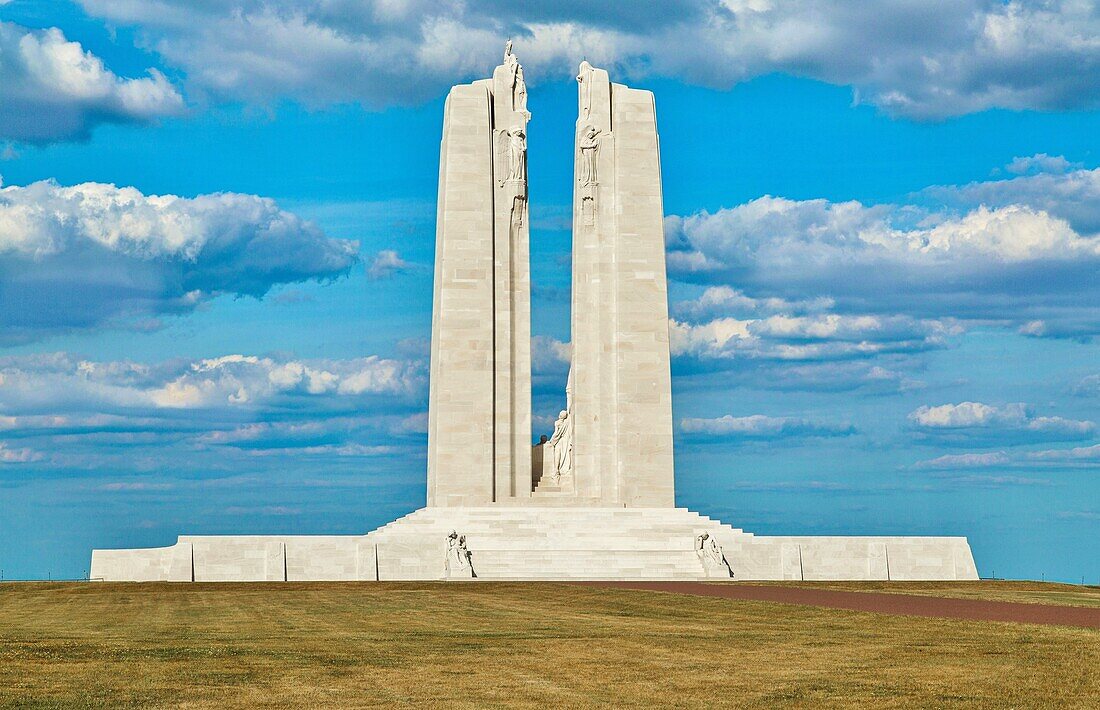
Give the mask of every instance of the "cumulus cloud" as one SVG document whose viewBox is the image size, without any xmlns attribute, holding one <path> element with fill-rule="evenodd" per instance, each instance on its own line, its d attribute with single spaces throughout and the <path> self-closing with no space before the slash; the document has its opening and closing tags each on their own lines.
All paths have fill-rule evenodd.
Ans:
<svg viewBox="0 0 1100 710">
<path fill-rule="evenodd" d="M 0 357 L 0 462 L 13 464 L 46 461 L 59 468 L 159 472 L 170 459 L 174 468 L 198 467 L 203 471 L 232 473 L 258 457 L 296 456 L 305 463 L 399 456 L 419 458 L 427 367 L 422 360 L 395 360 L 375 356 L 347 359 L 304 359 L 236 354 L 197 360 L 172 360 L 150 363 L 87 360 L 65 353 Z"/>
<path fill-rule="evenodd" d="M 534 336 L 531 343 L 532 365 L 533 372 L 539 375 L 567 373 L 571 358 L 571 344 L 546 336 Z"/>
<path fill-rule="evenodd" d="M 374 280 L 389 278 L 398 273 L 403 272 L 408 270 L 410 265 L 404 260 L 400 256 L 396 250 L 381 250 L 375 254 L 367 271 L 368 277 Z"/>
<path fill-rule="evenodd" d="M 78 42 L 68 41 L 58 28 L 35 30 L 0 21 L 0 128 L 0 138 L 38 144 L 62 140 L 85 139 L 96 125 L 104 123 L 147 123 L 165 116 L 177 115 L 183 111 L 183 97 L 161 72 L 150 68 L 147 78 L 121 78 L 106 67 L 100 58 L 87 51 Z"/>
<path fill-rule="evenodd" d="M 685 434 L 724 439 L 743 439 L 748 440 L 846 436 L 855 433 L 854 427 L 846 423 L 832 423 L 792 417 L 774 417 L 759 414 L 747 416 L 737 417 L 726 415 L 716 418 L 685 418 L 681 420 L 680 428 Z"/>
<path fill-rule="evenodd" d="M 352 397 L 376 395 L 414 398 L 424 387 L 424 372 L 420 363 L 386 359 L 375 356 L 343 360 L 296 360 L 236 354 L 190 362 L 171 361 L 149 365 L 124 361 L 98 362 L 78 359 L 62 352 L 54 354 L 0 358 L 0 412 L 10 415 L 0 421 L 44 428 L 62 428 L 79 423 L 62 415 L 16 420 L 9 414 L 49 414 L 48 409 L 91 410 L 108 414 L 129 413 L 153 414 L 158 410 L 226 409 L 267 407 L 281 400 L 313 396 Z M 112 422 L 104 418 L 101 423 L 109 426 Z"/>
<path fill-rule="evenodd" d="M 920 321 L 904 316 L 889 316 L 824 314 L 812 316 L 774 315 L 759 319 L 740 320 L 735 318 L 721 318 L 696 325 L 670 321 L 671 349 L 674 355 L 710 359 L 770 359 L 788 361 L 832 360 L 870 357 L 889 353 L 916 352 L 944 346 L 948 337 L 960 331 L 950 322 L 926 320 Z"/>
<path fill-rule="evenodd" d="M 1080 168 L 1082 164 L 1069 162 L 1063 155 L 1052 156 L 1045 153 L 1041 153 L 1030 156 L 1017 156 L 1004 168 L 1009 172 L 1017 175 L 1042 173 L 1061 174 L 1067 172 L 1073 168 Z"/>
<path fill-rule="evenodd" d="M 1091 438 L 1097 431 L 1096 423 L 1090 421 L 1069 419 L 1061 417 L 1033 416 L 1024 403 L 1012 403 L 999 406 L 967 401 L 956 404 L 947 404 L 936 406 L 923 405 L 908 415 L 909 422 L 919 434 L 926 437 L 948 441 L 967 442 L 977 439 L 985 439 L 1005 437 L 1022 444 L 1037 441 L 1067 441 Z"/>
<path fill-rule="evenodd" d="M 170 195 L 145 195 L 135 189 L 90 182 L 67 188 L 49 180 L 22 186 L 0 188 L 0 341 L 29 340 L 56 332 L 104 326 L 145 327 L 158 316 L 185 313 L 222 293 L 260 297 L 276 284 L 335 278 L 346 272 L 357 260 L 357 243 L 327 238 L 317 226 L 279 208 L 272 200 L 251 195 L 220 193 L 187 198 Z"/>
<path fill-rule="evenodd" d="M 795 200 L 766 196 L 735 207 L 665 220 L 670 274 L 677 279 L 711 287 L 695 301 L 672 306 L 680 320 L 701 320 L 721 314 L 736 314 L 735 323 L 717 323 L 713 328 L 738 329 L 748 316 L 798 316 L 797 322 L 807 326 L 815 317 L 827 323 L 831 315 L 856 316 L 902 317 L 964 328 L 970 323 L 1002 325 L 1029 337 L 1070 337 L 1085 340 L 1100 332 L 1100 313 L 1088 305 L 1100 298 L 1096 276 L 1100 258 L 1100 170 L 1073 170 L 1059 174 L 1049 172 L 963 186 L 937 186 L 915 194 L 910 204 L 866 205 L 855 201 Z"/>
<path fill-rule="evenodd" d="M 876 4 L 874 12 L 842 0 L 680 0 L 658 3 L 620 3 L 606 6 L 539 0 L 519 4 L 312 0 L 239 0 L 223 3 L 195 3 L 190 0 L 78 0 L 88 13 L 121 25 L 138 26 L 146 45 L 186 72 L 196 87 L 221 97 L 269 101 L 287 94 L 314 103 L 357 101 L 370 105 L 409 103 L 437 94 L 462 77 L 480 76 L 498 60 L 502 39 L 513 36 L 530 75 L 570 75 L 581 56 L 627 77 L 670 76 L 721 89 L 756 76 L 781 72 L 854 87 L 855 101 L 872 103 L 889 113 L 926 120 L 993 108 L 1053 110 L 1096 107 L 1100 90 L 1100 19 L 1091 3 L 1072 0 L 1031 1 L 963 0 L 925 5 L 896 0 Z"/>
</svg>

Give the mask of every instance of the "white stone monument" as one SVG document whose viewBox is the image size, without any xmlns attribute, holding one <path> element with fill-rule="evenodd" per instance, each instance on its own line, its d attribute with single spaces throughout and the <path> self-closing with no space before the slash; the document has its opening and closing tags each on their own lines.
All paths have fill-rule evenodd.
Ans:
<svg viewBox="0 0 1100 710">
<path fill-rule="evenodd" d="M 479 580 L 657 579 L 932 580 L 977 579 L 977 571 L 965 537 L 759 537 L 674 505 L 671 388 L 660 159 L 653 94 L 610 82 L 607 73 L 582 61 L 579 72 L 575 156 L 573 234 L 572 356 L 564 409 L 546 443 L 531 447 L 530 287 L 526 142 L 528 114 L 523 71 L 509 44 L 492 78 L 452 87 L 446 103 L 441 147 L 429 405 L 427 506 L 362 536 L 182 536 L 169 548 L 92 551 L 92 579 L 192 581 L 474 579 Z"/>
</svg>

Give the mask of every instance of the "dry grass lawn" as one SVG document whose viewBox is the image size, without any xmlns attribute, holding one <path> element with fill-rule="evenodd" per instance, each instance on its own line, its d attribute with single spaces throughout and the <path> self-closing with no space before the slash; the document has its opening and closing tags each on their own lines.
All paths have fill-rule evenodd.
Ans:
<svg viewBox="0 0 1100 710">
<path fill-rule="evenodd" d="M 1100 694 L 1100 632 L 1076 628 L 913 618 L 755 602 L 551 584 L 484 583 L 474 584 L 387 583 L 343 584 L 33 584 L 0 584 L 0 707 L 384 707 L 417 705 L 437 707 L 733 706 L 752 707 L 1093 707 Z"/>
<path fill-rule="evenodd" d="M 882 592 L 953 598 L 1059 605 L 1063 606 L 1100 607 L 1100 587 L 1043 582 L 994 581 L 962 582 L 892 582 L 783 582 L 782 585 L 810 588 L 849 591 Z M 759 582 L 770 586 L 776 584 L 772 582 Z M 758 584 L 755 582 L 745 582 L 742 584 Z"/>
</svg>

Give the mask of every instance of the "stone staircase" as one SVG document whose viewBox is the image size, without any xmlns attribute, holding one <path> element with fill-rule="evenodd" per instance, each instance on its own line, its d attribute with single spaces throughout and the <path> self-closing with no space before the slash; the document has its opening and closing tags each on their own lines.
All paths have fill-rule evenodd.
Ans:
<svg viewBox="0 0 1100 710">
<path fill-rule="evenodd" d="M 567 508 L 496 506 L 475 508 L 423 508 L 367 534 L 364 543 L 375 546 L 381 578 L 439 578 L 442 573 L 446 538 L 452 530 L 465 537 L 478 578 L 507 580 L 630 579 L 700 579 L 709 576 L 694 548 L 696 537 L 704 531 L 716 537 L 723 546 L 736 546 L 749 540 L 753 535 L 682 508 Z"/>
</svg>

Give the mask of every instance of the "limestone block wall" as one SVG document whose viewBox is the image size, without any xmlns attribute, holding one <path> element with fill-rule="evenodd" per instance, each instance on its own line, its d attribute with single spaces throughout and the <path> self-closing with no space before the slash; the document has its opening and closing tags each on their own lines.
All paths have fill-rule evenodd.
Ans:
<svg viewBox="0 0 1100 710">
<path fill-rule="evenodd" d="M 572 363 L 574 378 L 574 450 L 576 494 L 602 505 L 654 507 L 674 505 L 671 388 L 662 194 L 658 134 L 652 93 L 611 83 L 606 72 L 582 63 L 579 86 L 573 225 Z"/>
<path fill-rule="evenodd" d="M 494 376 L 492 159 L 490 135 L 491 97 L 487 81 L 453 87 L 446 101 L 440 163 L 430 377 L 428 443 L 428 505 L 482 504 L 493 499 L 493 459 L 485 454 L 494 450 L 493 401 Z"/>
<path fill-rule="evenodd" d="M 429 405 L 428 506 L 477 505 L 531 495 L 531 400 L 530 289 L 526 154 L 526 92 L 519 63 L 510 54 L 490 79 L 453 87 L 446 102 L 440 157 Z"/>
<path fill-rule="evenodd" d="M 94 551 L 91 577 L 115 581 L 302 581 L 445 580 L 448 535 L 453 531 L 466 538 L 477 579 L 559 580 L 578 579 L 646 579 L 689 580 L 715 577 L 695 549 L 696 538 L 704 532 L 718 540 L 734 580 L 977 580 L 977 572 L 966 538 L 938 537 L 759 537 L 682 508 L 629 508 L 484 506 L 423 508 L 363 536 L 186 536 L 172 547 L 143 550 Z"/>
<path fill-rule="evenodd" d="M 617 394 L 615 406 L 619 474 L 621 478 L 619 500 L 628 506 L 674 506 L 671 374 L 660 157 L 653 93 L 614 84 L 612 90 L 617 205 L 614 285 Z"/>
</svg>

